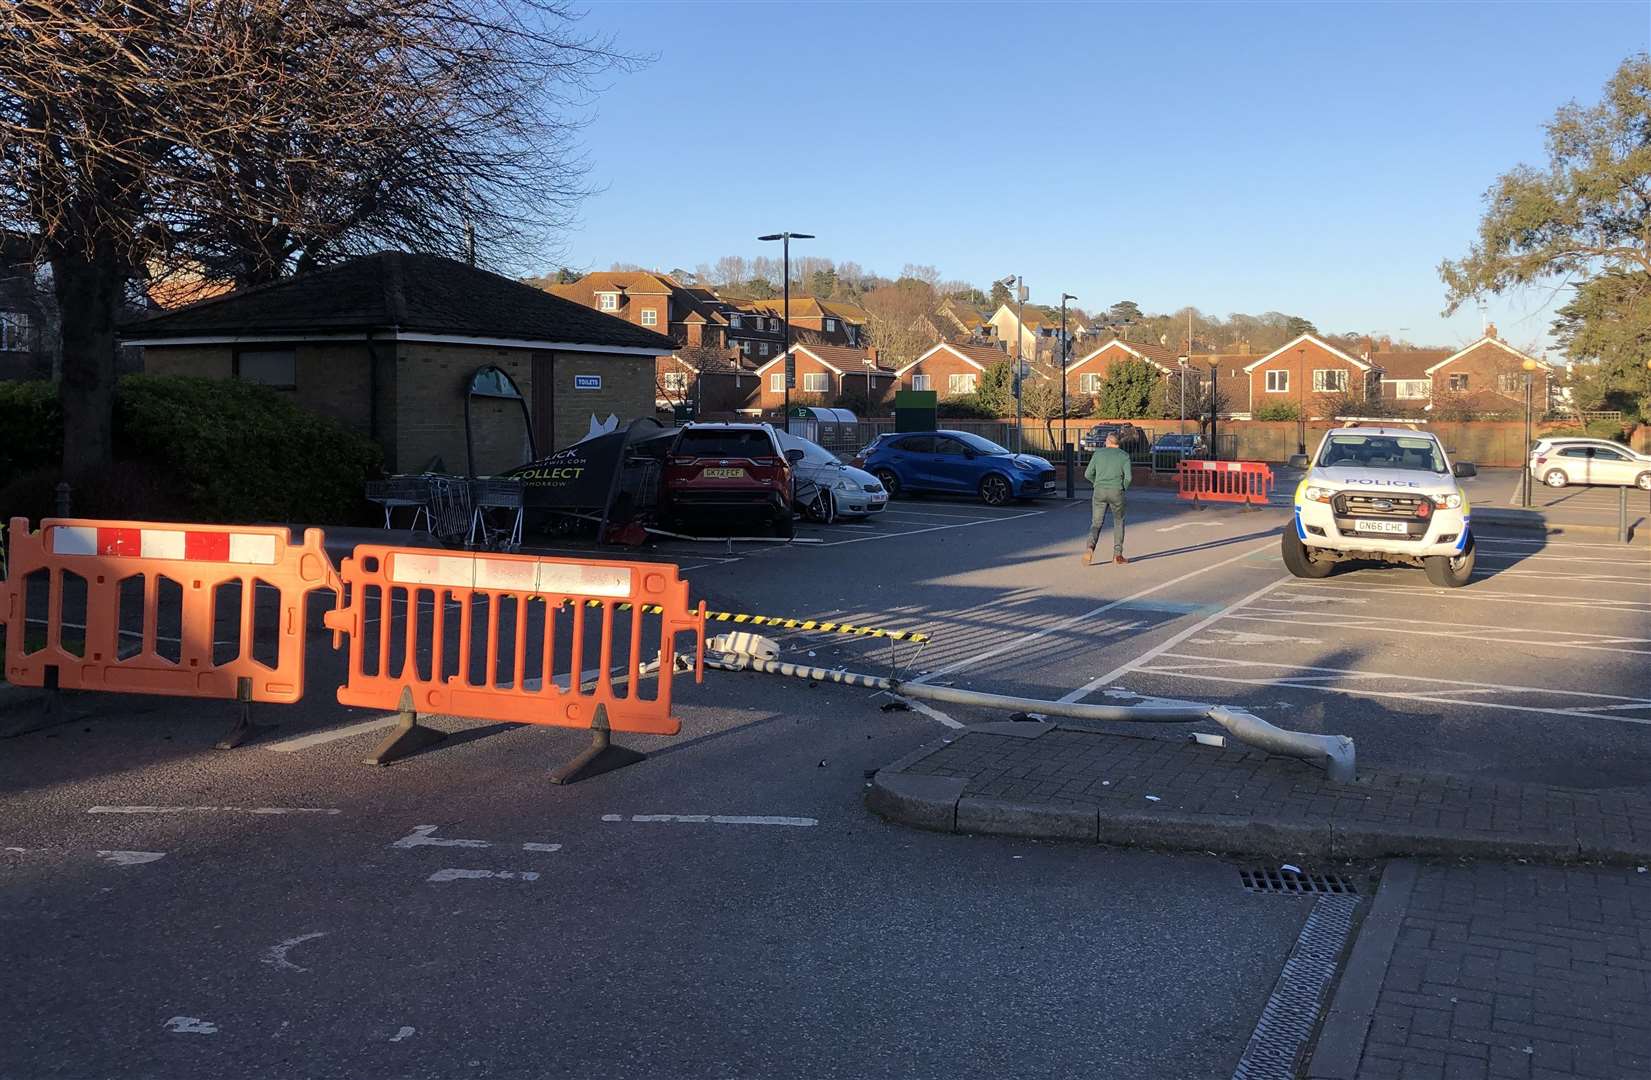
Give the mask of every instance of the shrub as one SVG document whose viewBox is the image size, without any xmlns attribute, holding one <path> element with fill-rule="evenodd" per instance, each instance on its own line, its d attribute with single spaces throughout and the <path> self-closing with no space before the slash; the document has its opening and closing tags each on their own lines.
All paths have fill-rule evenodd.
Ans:
<svg viewBox="0 0 1651 1080">
<path fill-rule="evenodd" d="M 1297 420 L 1300 416 L 1298 405 L 1293 402 L 1268 402 L 1261 405 L 1255 412 L 1255 419 L 1265 421 Z"/>
<path fill-rule="evenodd" d="M 989 402 L 982 400 L 978 393 L 948 398 L 938 402 L 937 415 L 943 417 L 969 419 L 999 419 L 999 413 Z"/>
<path fill-rule="evenodd" d="M 32 470 L 56 465 L 61 458 L 63 436 L 62 415 L 56 384 L 45 380 L 0 382 L 0 444 L 0 487 Z"/>
<path fill-rule="evenodd" d="M 116 455 L 161 464 L 185 487 L 196 516 L 209 521 L 352 522 L 364 516 L 363 482 L 378 471 L 382 454 L 376 443 L 294 403 L 275 390 L 236 380 L 134 375 L 122 379 L 116 396 Z"/>
</svg>

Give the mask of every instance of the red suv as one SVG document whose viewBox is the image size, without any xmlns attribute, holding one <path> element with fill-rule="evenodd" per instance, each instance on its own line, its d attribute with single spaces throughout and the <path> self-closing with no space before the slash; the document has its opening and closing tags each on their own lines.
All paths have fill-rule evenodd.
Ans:
<svg viewBox="0 0 1651 1080">
<path fill-rule="evenodd" d="M 770 424 L 695 423 L 682 428 L 671 448 L 664 469 L 664 511 L 668 519 L 676 520 L 700 514 L 744 514 L 767 520 L 774 535 L 789 538 L 793 532 L 791 467 Z"/>
</svg>

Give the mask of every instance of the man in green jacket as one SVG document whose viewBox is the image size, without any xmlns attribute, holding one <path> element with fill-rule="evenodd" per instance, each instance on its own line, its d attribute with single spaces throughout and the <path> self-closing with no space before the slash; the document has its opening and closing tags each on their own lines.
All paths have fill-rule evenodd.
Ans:
<svg viewBox="0 0 1651 1080">
<path fill-rule="evenodd" d="M 1092 518 L 1087 547 L 1082 556 L 1084 565 L 1091 565 L 1097 542 L 1109 508 L 1113 517 L 1114 563 L 1121 565 L 1128 561 L 1123 554 L 1125 531 L 1125 494 L 1132 480 L 1132 464 L 1128 453 L 1120 449 L 1116 433 L 1106 435 L 1104 448 L 1096 451 L 1085 470 L 1085 476 L 1092 486 Z"/>
</svg>

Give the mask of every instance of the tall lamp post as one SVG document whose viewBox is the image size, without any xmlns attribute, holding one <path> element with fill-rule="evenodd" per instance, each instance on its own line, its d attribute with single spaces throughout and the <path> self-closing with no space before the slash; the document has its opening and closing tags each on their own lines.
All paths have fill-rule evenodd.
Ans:
<svg viewBox="0 0 1651 1080">
<path fill-rule="evenodd" d="M 790 424 L 790 396 L 795 383 L 795 360 L 790 351 L 789 300 L 789 240 L 794 239 L 814 239 L 815 235 L 787 231 L 758 237 L 758 241 L 773 241 L 778 240 L 782 242 L 783 313 L 782 324 L 783 337 L 782 354 L 784 358 L 784 385 L 783 428 L 789 434 Z"/>
<path fill-rule="evenodd" d="M 998 282 L 1006 286 L 1014 285 L 1017 304 L 1017 316 L 1015 360 L 1012 387 L 1015 400 L 1015 452 L 1020 452 L 1022 448 L 1021 413 L 1022 343 L 1025 334 L 1024 325 L 1024 305 L 1027 295 L 1022 276 L 1010 275 Z"/>
<path fill-rule="evenodd" d="M 1218 419 L 1219 395 L 1217 379 L 1218 375 L 1218 361 L 1212 357 L 1210 365 L 1210 377 L 1211 381 L 1209 398 L 1210 406 L 1210 443 L 1209 452 L 1212 460 L 1219 460 L 1218 445 L 1218 431 L 1217 427 Z"/>
<path fill-rule="evenodd" d="M 1061 297 L 1061 357 L 1059 374 L 1061 389 L 1061 455 L 1069 476 L 1072 464 L 1067 455 L 1067 415 L 1068 411 L 1067 398 L 1067 369 L 1069 354 L 1066 313 L 1068 301 L 1077 299 L 1076 295 L 1063 293 Z"/>
<path fill-rule="evenodd" d="M 1298 442 L 1297 454 L 1306 455 L 1305 436 L 1305 426 L 1306 422 L 1305 407 L 1305 348 L 1300 346 L 1297 350 L 1298 356 Z"/>
<path fill-rule="evenodd" d="M 1527 358 L 1522 363 L 1525 397 L 1524 460 L 1522 464 L 1521 505 L 1526 508 L 1531 507 L 1531 479 L 1530 450 L 1533 432 L 1533 406 L 1532 397 L 1533 375 L 1537 365 L 1534 360 Z"/>
</svg>

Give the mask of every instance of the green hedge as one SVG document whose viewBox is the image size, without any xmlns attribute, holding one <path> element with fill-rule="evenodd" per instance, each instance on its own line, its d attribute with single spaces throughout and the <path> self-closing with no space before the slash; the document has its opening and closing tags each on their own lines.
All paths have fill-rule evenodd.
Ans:
<svg viewBox="0 0 1651 1080">
<path fill-rule="evenodd" d="M 116 463 L 104 474 L 74 481 L 74 510 L 77 515 L 249 523 L 263 521 L 341 524 L 364 520 L 363 484 L 380 470 L 381 452 L 376 443 L 296 404 L 277 391 L 240 381 L 130 374 L 119 382 L 115 397 L 113 438 Z M 8 433 L 0 462 L 14 471 L 0 473 L 0 512 L 40 516 L 49 510 L 61 447 L 61 416 L 51 384 L 25 382 L 0 389 L 0 429 Z"/>
</svg>

